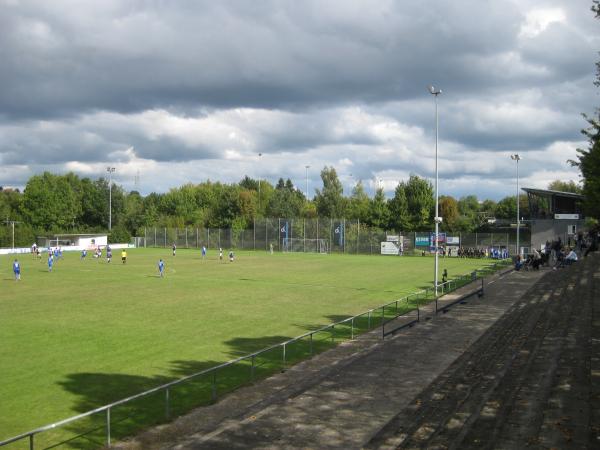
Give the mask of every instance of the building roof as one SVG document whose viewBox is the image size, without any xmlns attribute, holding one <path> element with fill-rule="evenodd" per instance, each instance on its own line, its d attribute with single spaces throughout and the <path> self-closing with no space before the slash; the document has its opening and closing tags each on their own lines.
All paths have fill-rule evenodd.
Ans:
<svg viewBox="0 0 600 450">
<path fill-rule="evenodd" d="M 540 195 L 544 195 L 551 196 L 549 195 L 560 197 L 566 197 L 583 200 L 584 196 L 583 195 L 570 192 L 557 191 L 551 190 L 547 190 L 531 188 L 523 188 L 521 189 L 528 193 Z"/>
</svg>

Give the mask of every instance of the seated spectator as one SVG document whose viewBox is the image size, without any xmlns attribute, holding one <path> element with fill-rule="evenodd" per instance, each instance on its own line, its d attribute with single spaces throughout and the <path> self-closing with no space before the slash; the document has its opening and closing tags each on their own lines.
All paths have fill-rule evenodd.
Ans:
<svg viewBox="0 0 600 450">
<path fill-rule="evenodd" d="M 576 253 L 572 248 L 569 253 L 566 255 L 565 260 L 565 264 L 568 265 L 569 265 L 577 261 L 578 259 L 578 257 Z"/>
<path fill-rule="evenodd" d="M 522 263 L 521 256 L 519 255 L 517 255 L 515 259 L 515 271 L 520 271 L 523 266 L 523 261 Z"/>
</svg>

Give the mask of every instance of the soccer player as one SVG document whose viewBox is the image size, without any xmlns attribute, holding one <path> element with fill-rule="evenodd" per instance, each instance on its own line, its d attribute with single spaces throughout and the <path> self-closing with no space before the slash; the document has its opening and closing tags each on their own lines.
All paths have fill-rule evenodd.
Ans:
<svg viewBox="0 0 600 450">
<path fill-rule="evenodd" d="M 177 244 L 173 243 L 172 248 L 172 255 L 175 256 L 176 256 L 176 245 Z"/>
<path fill-rule="evenodd" d="M 121 253 L 121 255 L 122 263 L 125 264 L 126 262 L 127 257 L 127 253 L 125 249 L 123 249 Z"/>
<path fill-rule="evenodd" d="M 164 277 L 164 263 L 162 259 L 159 259 L 158 266 L 159 274 L 161 278 Z"/>
<path fill-rule="evenodd" d="M 19 281 L 20 279 L 20 273 L 21 271 L 20 264 L 16 258 L 13 263 L 13 270 L 15 278 L 15 281 Z"/>
<path fill-rule="evenodd" d="M 219 247 L 219 260 L 221 260 L 222 262 L 223 258 L 223 251 L 221 247 Z"/>
<path fill-rule="evenodd" d="M 86 258 L 87 254 L 87 250 L 85 249 L 83 249 L 81 253 L 80 260 L 84 260 Z"/>
<path fill-rule="evenodd" d="M 206 255 L 206 248 L 204 245 L 202 248 L 202 259 L 205 259 Z"/>
<path fill-rule="evenodd" d="M 108 247 L 107 245 L 107 262 L 110 263 L 112 258 L 112 250 L 109 245 Z"/>
<path fill-rule="evenodd" d="M 51 272 L 52 272 L 53 265 L 54 261 L 54 258 L 52 254 L 51 253 L 48 257 L 48 271 Z"/>
<path fill-rule="evenodd" d="M 229 254 L 229 258 L 230 262 L 233 262 L 234 260 L 234 254 L 232 250 L 230 250 Z"/>
</svg>

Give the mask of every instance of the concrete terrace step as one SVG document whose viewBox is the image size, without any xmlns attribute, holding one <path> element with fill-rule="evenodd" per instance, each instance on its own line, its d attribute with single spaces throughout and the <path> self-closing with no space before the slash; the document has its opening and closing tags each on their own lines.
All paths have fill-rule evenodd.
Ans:
<svg viewBox="0 0 600 450">
<path fill-rule="evenodd" d="M 592 317 L 597 318 L 597 302 L 595 292 L 600 275 L 598 256 L 594 256 L 567 269 L 547 274 L 466 352 L 415 398 L 410 406 L 401 411 L 367 444 L 367 448 L 498 448 L 506 449 L 540 448 L 600 448 L 598 430 L 597 385 L 594 399 L 592 382 L 599 374 L 590 377 Z"/>
</svg>

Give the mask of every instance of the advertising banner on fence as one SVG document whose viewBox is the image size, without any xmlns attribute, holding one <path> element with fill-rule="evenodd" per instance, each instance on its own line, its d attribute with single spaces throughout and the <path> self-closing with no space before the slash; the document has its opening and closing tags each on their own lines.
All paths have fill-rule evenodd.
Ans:
<svg viewBox="0 0 600 450">
<path fill-rule="evenodd" d="M 458 236 L 447 236 L 446 239 L 446 243 L 449 245 L 460 245 L 460 237 Z"/>
<path fill-rule="evenodd" d="M 280 238 L 282 245 L 284 249 L 287 249 L 288 239 L 288 233 L 289 225 L 287 221 L 283 222 L 280 222 Z"/>
<path fill-rule="evenodd" d="M 442 245 L 446 243 L 446 233 L 439 232 L 438 235 L 438 246 Z M 433 247 L 435 246 L 435 233 L 433 232 L 431 233 L 430 234 L 430 246 Z"/>
<path fill-rule="evenodd" d="M 415 236 L 415 246 L 418 247 L 429 247 L 430 245 L 430 241 L 429 236 Z"/>
</svg>

